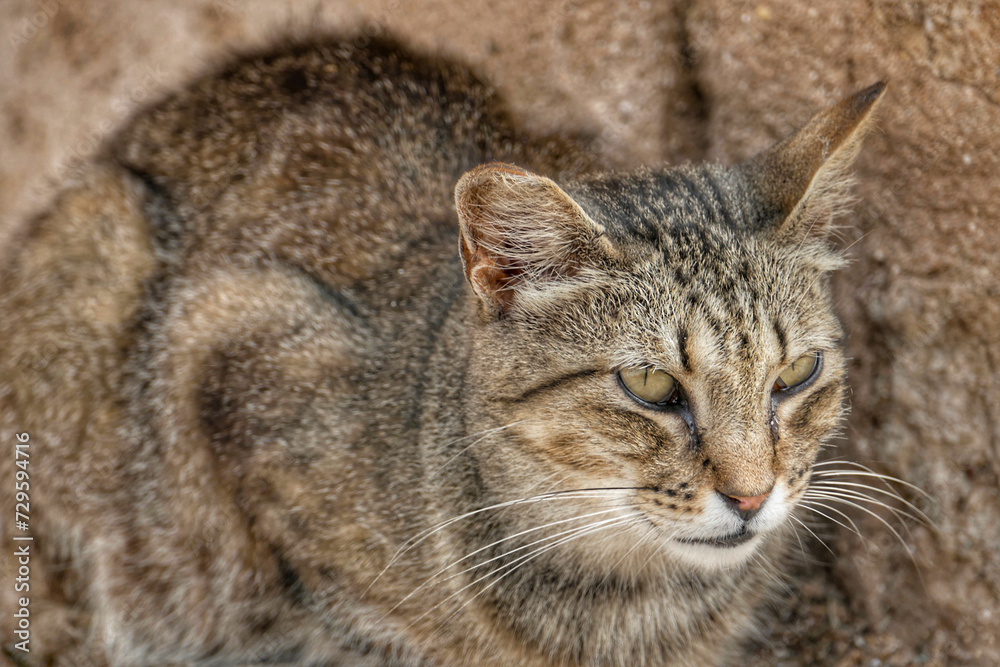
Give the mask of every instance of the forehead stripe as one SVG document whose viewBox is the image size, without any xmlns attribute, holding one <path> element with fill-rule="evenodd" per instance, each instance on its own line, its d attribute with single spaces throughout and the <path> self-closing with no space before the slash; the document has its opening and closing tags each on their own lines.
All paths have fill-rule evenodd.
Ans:
<svg viewBox="0 0 1000 667">
<path fill-rule="evenodd" d="M 688 334 L 686 329 L 681 329 L 677 337 L 678 345 L 682 366 L 686 372 L 691 372 L 690 357 L 688 346 Z"/>
<path fill-rule="evenodd" d="M 716 214 L 715 207 L 711 205 L 699 188 L 697 184 L 686 174 L 682 173 L 678 173 L 678 179 L 686 190 L 690 198 L 697 202 L 704 213 L 709 214 Z"/>
<path fill-rule="evenodd" d="M 781 324 L 777 319 L 773 319 L 772 323 L 781 351 L 781 358 L 783 363 L 788 362 L 787 336 L 786 332 Z"/>
<path fill-rule="evenodd" d="M 720 191 L 711 171 L 705 171 L 703 174 L 703 179 L 705 183 L 711 191 L 717 204 L 717 209 L 720 213 L 726 225 L 731 228 L 734 227 L 734 222 L 729 212 L 725 199 Z"/>
</svg>

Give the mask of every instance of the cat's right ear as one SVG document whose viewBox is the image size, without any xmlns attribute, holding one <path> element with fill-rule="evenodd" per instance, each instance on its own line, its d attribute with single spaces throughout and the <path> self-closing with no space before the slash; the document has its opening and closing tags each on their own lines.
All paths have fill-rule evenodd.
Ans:
<svg viewBox="0 0 1000 667">
<path fill-rule="evenodd" d="M 590 218 L 575 201 L 550 179 L 505 163 L 491 163 L 471 170 L 462 176 L 455 188 L 455 198 L 460 226 L 459 246 L 466 276 L 474 291 L 493 313 L 499 315 L 530 302 L 537 304 L 555 292 L 552 287 L 578 278 L 586 265 L 599 255 L 610 253 L 610 245 L 601 226 Z"/>
<path fill-rule="evenodd" d="M 755 227 L 767 230 L 782 242 L 799 242 L 808 236 L 823 237 L 828 232 L 832 218 L 850 201 L 849 188 L 851 184 L 850 167 L 858 153 L 863 136 L 872 124 L 873 111 L 884 94 L 885 83 L 879 82 L 848 97 L 816 114 L 796 133 L 736 168 L 749 188 L 751 200 L 755 208 Z"/>
</svg>

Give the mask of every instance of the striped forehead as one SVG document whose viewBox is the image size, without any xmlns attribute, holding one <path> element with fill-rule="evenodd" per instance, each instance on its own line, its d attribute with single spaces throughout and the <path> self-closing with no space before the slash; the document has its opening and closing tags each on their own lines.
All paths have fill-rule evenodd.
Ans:
<svg viewBox="0 0 1000 667">
<path fill-rule="evenodd" d="M 635 321 L 657 322 L 657 331 L 645 339 L 642 353 L 651 356 L 647 361 L 654 362 L 662 355 L 664 363 L 691 372 L 710 372 L 714 369 L 760 366 L 759 361 L 766 360 L 776 363 L 787 361 L 789 317 L 782 306 L 789 293 L 789 287 L 783 284 L 775 265 L 776 260 L 766 248 L 738 241 L 726 230 L 715 230 L 683 225 L 663 230 L 659 245 L 647 255 L 648 263 L 632 285 L 643 284 L 646 295 L 639 301 L 652 312 L 634 313 Z"/>
<path fill-rule="evenodd" d="M 626 315 L 637 326 L 628 350 L 621 351 L 633 364 L 645 356 L 645 363 L 700 366 L 702 370 L 748 367 L 790 362 L 789 355 L 811 342 L 801 339 L 810 318 L 795 311 L 815 281 L 816 270 L 799 260 L 799 252 L 777 246 L 752 230 L 756 227 L 755 213 L 740 205 L 742 194 L 717 166 L 634 173 L 627 178 L 611 177 L 583 184 L 573 194 L 592 217 L 604 226 L 610 239 L 625 249 L 634 264 L 626 271 L 619 295 L 621 301 L 635 300 L 636 310 Z"/>
<path fill-rule="evenodd" d="M 733 185 L 724 179 L 711 166 L 697 169 L 681 169 L 658 172 L 641 172 L 624 177 L 614 176 L 583 184 L 570 192 L 580 201 L 587 212 L 607 229 L 610 235 L 626 243 L 641 242 L 662 246 L 662 236 L 675 226 L 691 225 L 702 227 L 717 226 L 732 229 L 745 228 L 753 213 L 733 205 Z"/>
</svg>

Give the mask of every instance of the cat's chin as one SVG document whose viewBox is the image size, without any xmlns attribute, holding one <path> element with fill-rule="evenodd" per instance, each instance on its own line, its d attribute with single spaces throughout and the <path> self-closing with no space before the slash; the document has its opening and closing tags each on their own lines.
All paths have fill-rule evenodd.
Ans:
<svg viewBox="0 0 1000 667">
<path fill-rule="evenodd" d="M 672 540 L 663 547 L 677 563 L 683 566 L 707 572 L 729 569 L 741 566 L 748 562 L 759 548 L 764 538 L 760 533 L 743 532 L 705 540 Z"/>
<path fill-rule="evenodd" d="M 779 482 L 758 514 L 746 524 L 737 521 L 731 509 L 716 496 L 709 496 L 703 509 L 703 521 L 713 529 L 702 528 L 697 534 L 673 534 L 664 547 L 676 562 L 688 567 L 706 571 L 714 571 L 738 567 L 748 562 L 761 547 L 767 534 L 779 529 L 786 524 L 789 509 L 787 489 L 783 483 Z"/>
</svg>

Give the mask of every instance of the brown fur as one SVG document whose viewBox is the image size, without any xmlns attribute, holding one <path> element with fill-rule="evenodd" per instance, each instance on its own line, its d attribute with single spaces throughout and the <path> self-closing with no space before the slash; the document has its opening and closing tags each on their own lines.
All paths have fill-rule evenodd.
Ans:
<svg viewBox="0 0 1000 667">
<path fill-rule="evenodd" d="M 720 537 L 738 520 L 724 497 L 758 495 L 779 484 L 789 512 L 805 488 L 817 450 L 838 427 L 845 384 L 839 327 L 832 313 L 825 275 L 840 262 L 824 241 L 826 223 L 880 88 L 866 90 L 816 117 L 802 132 L 746 165 L 596 174 L 572 142 L 523 136 L 490 90 L 460 65 L 410 54 L 392 41 L 360 48 L 332 39 L 247 57 L 163 100 L 134 119 L 7 253 L 0 290 L 0 438 L 27 431 L 32 442 L 33 652 L 5 651 L 27 665 L 274 664 L 715 665 L 737 650 L 770 586 L 790 529 L 778 513 L 744 551 L 677 542 Z M 649 365 L 671 373 L 684 389 L 685 405 L 655 410 L 638 404 L 617 384 L 617 369 Z M 769 392 L 775 378 L 795 357 L 822 350 L 823 368 L 812 384 L 779 400 Z M 606 517 L 615 519 L 590 536 L 582 528 Z M 0 479 L 12 478 L 10 456 L 0 459 Z M 7 586 L 1 624 L 11 619 Z"/>
</svg>

